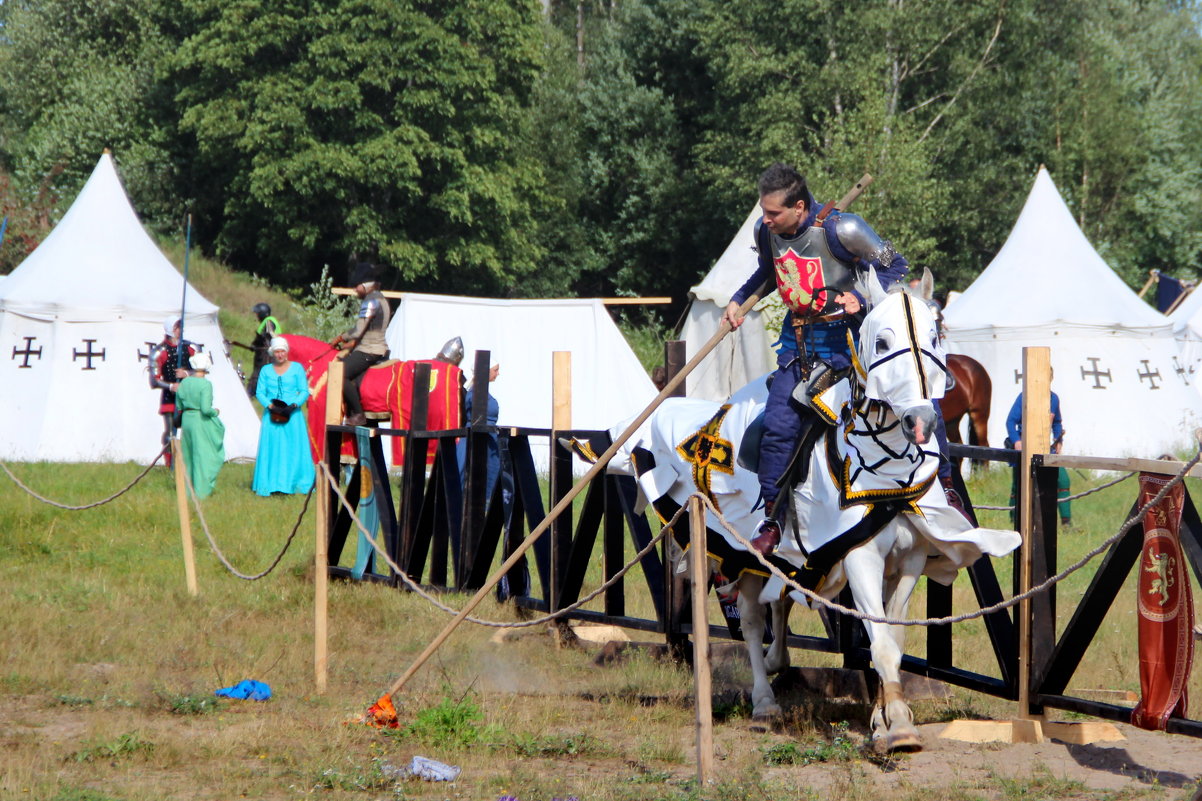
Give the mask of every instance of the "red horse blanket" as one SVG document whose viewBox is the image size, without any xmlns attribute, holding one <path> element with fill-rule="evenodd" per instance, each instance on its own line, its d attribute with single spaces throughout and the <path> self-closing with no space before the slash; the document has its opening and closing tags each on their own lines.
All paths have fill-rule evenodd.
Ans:
<svg viewBox="0 0 1202 801">
<path fill-rule="evenodd" d="M 310 393 L 308 409 L 308 423 L 311 448 L 315 461 L 324 458 L 324 423 L 326 412 L 328 367 L 338 353 L 336 349 L 323 341 L 299 335 L 285 334 L 290 346 L 290 359 L 299 362 L 306 371 Z M 414 366 L 420 362 L 390 360 L 368 369 L 359 386 L 364 409 L 369 412 L 388 412 L 395 428 L 409 427 Z M 441 430 L 462 427 L 461 392 L 462 374 L 458 367 L 442 362 L 431 361 L 429 406 L 426 430 Z M 392 440 L 392 464 L 403 464 L 406 439 L 395 436 Z M 343 437 L 342 454 L 355 456 L 354 438 L 347 435 Z M 427 465 L 432 463 L 437 443 L 431 439 L 427 453 Z"/>
</svg>

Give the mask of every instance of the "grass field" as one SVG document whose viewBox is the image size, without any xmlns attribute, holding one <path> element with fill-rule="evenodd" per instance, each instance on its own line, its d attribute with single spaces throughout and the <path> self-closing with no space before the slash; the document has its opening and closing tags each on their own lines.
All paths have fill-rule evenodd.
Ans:
<svg viewBox="0 0 1202 801">
<path fill-rule="evenodd" d="M 386 733 L 347 723 L 387 688 L 449 619 L 417 597 L 376 585 L 335 582 L 330 589 L 330 679 L 326 694 L 315 694 L 313 664 L 313 525 L 310 517 L 275 571 L 256 583 L 236 579 L 217 562 L 197 525 L 198 598 L 185 592 L 172 476 L 159 467 L 129 493 L 95 511 L 67 512 L 39 503 L 0 475 L 0 630 L 6 653 L 0 675 L 0 798 L 86 801 L 179 798 L 374 798 L 551 799 L 826 799 L 801 765 L 823 765 L 837 772 L 840 798 L 880 798 L 873 776 L 883 770 L 860 750 L 867 712 L 862 705 L 806 701 L 780 733 L 749 733 L 746 704 L 727 690 L 745 685 L 746 669 L 739 661 L 718 664 L 718 745 L 724 782 L 700 792 L 693 781 L 692 679 L 686 670 L 639 655 L 611 667 L 594 666 L 595 649 L 558 648 L 544 627 L 505 632 L 464 625 L 397 698 L 403 729 Z M 279 552 L 301 509 L 303 498 L 259 498 L 250 492 L 251 466 L 230 464 L 203 509 L 218 546 L 241 572 L 257 573 Z M 1072 686 L 1085 691 L 1139 690 L 1132 589 L 1127 587 Z M 70 504 L 90 501 L 120 489 L 141 471 L 138 466 L 22 464 L 11 468 L 42 494 Z M 1086 798 L 1081 786 L 1033 771 L 1028 782 L 1000 778 L 929 787 L 915 775 L 898 785 L 889 798 Z M 1132 481 L 1076 504 L 1074 531 L 1062 539 L 1062 564 L 1115 531 L 1135 495 Z M 915 704 L 919 723 L 964 716 L 1009 717 L 1013 704 L 958 689 L 950 699 Z M 388 773 L 418 754 L 459 766 L 464 770 L 454 785 L 397 780 Z M 956 662 L 966 667 L 994 673 L 983 630 L 976 622 L 956 625 Z M 268 682 L 275 696 L 264 703 L 217 700 L 212 691 L 245 678 Z M 971 483 L 972 495 L 979 503 L 1006 503 L 1009 479 L 995 471 Z M 1060 597 L 1060 617 L 1068 616 L 1087 581 L 1087 571 L 1064 582 Z M 636 573 L 627 584 L 631 614 L 649 615 L 650 606 Z M 1153 785 L 1112 796 L 1178 799 L 1182 791 Z M 514 610 L 487 600 L 476 613 L 487 619 L 515 620 Z M 795 664 L 837 664 L 832 657 L 795 651 Z M 970 608 L 970 591 L 964 577 L 956 585 L 957 611 Z M 796 614 L 794 630 L 817 630 L 812 617 Z M 1005 525 L 1003 513 L 988 513 L 985 525 Z M 1002 586 L 1009 587 L 1009 563 L 999 564 Z"/>
</svg>

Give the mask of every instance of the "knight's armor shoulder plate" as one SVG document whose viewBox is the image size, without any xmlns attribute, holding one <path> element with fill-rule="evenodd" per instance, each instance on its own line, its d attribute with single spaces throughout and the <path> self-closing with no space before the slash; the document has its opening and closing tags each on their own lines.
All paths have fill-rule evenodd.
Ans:
<svg viewBox="0 0 1202 801">
<path fill-rule="evenodd" d="M 891 243 L 883 239 L 858 215 L 844 212 L 837 215 L 834 221 L 836 236 L 845 248 L 863 261 L 876 261 L 883 265 L 887 265 L 891 263 L 896 253 Z"/>
<path fill-rule="evenodd" d="M 358 318 L 369 319 L 373 318 L 380 312 L 380 305 L 378 299 L 371 297 L 367 297 L 361 301 Z"/>
</svg>

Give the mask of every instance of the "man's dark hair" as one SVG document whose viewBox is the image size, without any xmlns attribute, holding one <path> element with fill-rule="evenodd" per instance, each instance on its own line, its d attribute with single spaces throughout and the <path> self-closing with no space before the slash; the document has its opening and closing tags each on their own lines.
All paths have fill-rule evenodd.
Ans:
<svg viewBox="0 0 1202 801">
<path fill-rule="evenodd" d="M 784 202 L 785 206 L 793 206 L 799 201 L 808 201 L 809 194 L 805 178 L 792 167 L 777 161 L 766 169 L 759 179 L 758 184 L 758 189 L 760 197 L 782 191 L 785 193 Z"/>
</svg>

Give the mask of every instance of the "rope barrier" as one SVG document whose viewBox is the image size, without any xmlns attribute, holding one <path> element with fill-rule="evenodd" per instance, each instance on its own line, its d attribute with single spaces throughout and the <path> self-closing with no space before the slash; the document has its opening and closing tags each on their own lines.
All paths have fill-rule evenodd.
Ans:
<svg viewBox="0 0 1202 801">
<path fill-rule="evenodd" d="M 1088 489 L 1076 494 L 1070 495 L 1063 498 L 1058 498 L 1056 502 L 1067 502 L 1079 499 L 1116 485 L 1136 474 L 1132 472 L 1093 488 Z M 1005 511 L 1014 511 L 1014 504 L 1005 506 L 974 505 L 974 510 Z"/>
<path fill-rule="evenodd" d="M 96 502 L 75 506 L 61 503 L 45 497 L 34 491 L 13 474 L 5 462 L 0 462 L 0 467 L 17 486 L 30 495 L 43 503 L 65 510 L 76 511 L 91 509 L 108 503 L 118 498 L 130 490 L 145 477 L 164 455 L 170 447 L 169 445 L 163 448 L 149 465 L 128 485 L 116 493 Z"/>
<path fill-rule="evenodd" d="M 185 468 L 183 471 L 188 493 L 192 501 L 202 528 L 205 534 L 211 549 L 220 562 L 231 573 L 238 578 L 249 581 L 254 581 L 264 577 L 273 571 L 285 555 L 297 533 L 306 513 L 316 485 L 310 489 L 298 518 L 282 549 L 267 568 L 259 573 L 251 575 L 240 573 L 228 560 L 220 549 L 210 531 L 203 514 L 199 500 L 194 490 L 190 476 Z"/>
<path fill-rule="evenodd" d="M 890 625 L 915 626 L 945 625 L 975 619 L 1010 608 L 1048 589 L 1077 571 L 1120 539 L 1154 506 L 1160 502 L 1171 488 L 1182 481 L 1188 472 L 1202 460 L 1202 445 L 1194 457 L 1184 465 L 1179 473 L 1133 515 L 1125 521 L 1116 533 L 1090 551 L 1074 564 L 1023 593 L 973 612 L 936 618 L 904 619 L 875 616 L 824 598 L 786 576 L 751 546 L 750 542 L 737 532 L 708 497 L 698 491 L 689 497 L 698 497 L 733 537 L 772 574 L 793 590 L 799 591 L 811 602 L 862 621 Z M 673 517 L 665 522 L 660 532 L 614 576 L 591 593 L 569 606 L 530 621 L 512 622 L 490 621 L 467 615 L 465 620 L 481 626 L 497 628 L 519 628 L 539 625 L 559 618 L 581 607 L 609 588 L 664 539 L 688 508 L 683 504 Z M 459 614 L 459 610 L 449 607 L 427 592 L 393 561 L 371 533 L 366 530 L 339 486 L 324 464 L 319 465 L 324 476 L 357 527 L 370 544 L 408 588 L 442 611 L 451 614 Z M 1098 491 L 1128 478 L 1130 474 L 1105 486 L 1093 489 Z"/>
<path fill-rule="evenodd" d="M 709 499 L 699 493 L 695 493 L 737 541 L 775 576 L 791 588 L 800 592 L 812 602 L 816 602 L 830 609 L 863 621 L 890 625 L 917 626 L 945 625 L 977 618 L 1012 607 L 1044 591 L 1081 568 L 1120 539 L 1153 507 L 1161 501 L 1172 487 L 1183 481 L 1187 473 L 1202 460 L 1202 444 L 1192 459 L 1183 466 L 1182 470 L 1120 527 L 1118 532 L 1090 551 L 1076 563 L 1025 592 L 1013 596 L 1009 599 L 971 613 L 937 618 L 905 619 L 877 617 L 826 599 L 790 579 L 752 547 L 750 542 L 741 536 L 725 519 Z"/>
<path fill-rule="evenodd" d="M 611 587 L 648 554 L 670 533 L 671 524 L 677 521 L 687 510 L 682 507 L 654 538 L 613 576 L 592 592 L 570 605 L 547 615 L 526 621 L 513 622 L 491 621 L 468 615 L 463 620 L 485 627 L 494 628 L 522 628 L 540 625 L 557 619 L 583 606 Z M 320 468 L 359 531 L 405 585 L 417 595 L 445 613 L 457 616 L 461 611 L 444 604 L 424 589 L 396 564 L 371 533 L 367 531 L 337 483 L 330 474 L 324 463 L 320 463 Z"/>
</svg>

